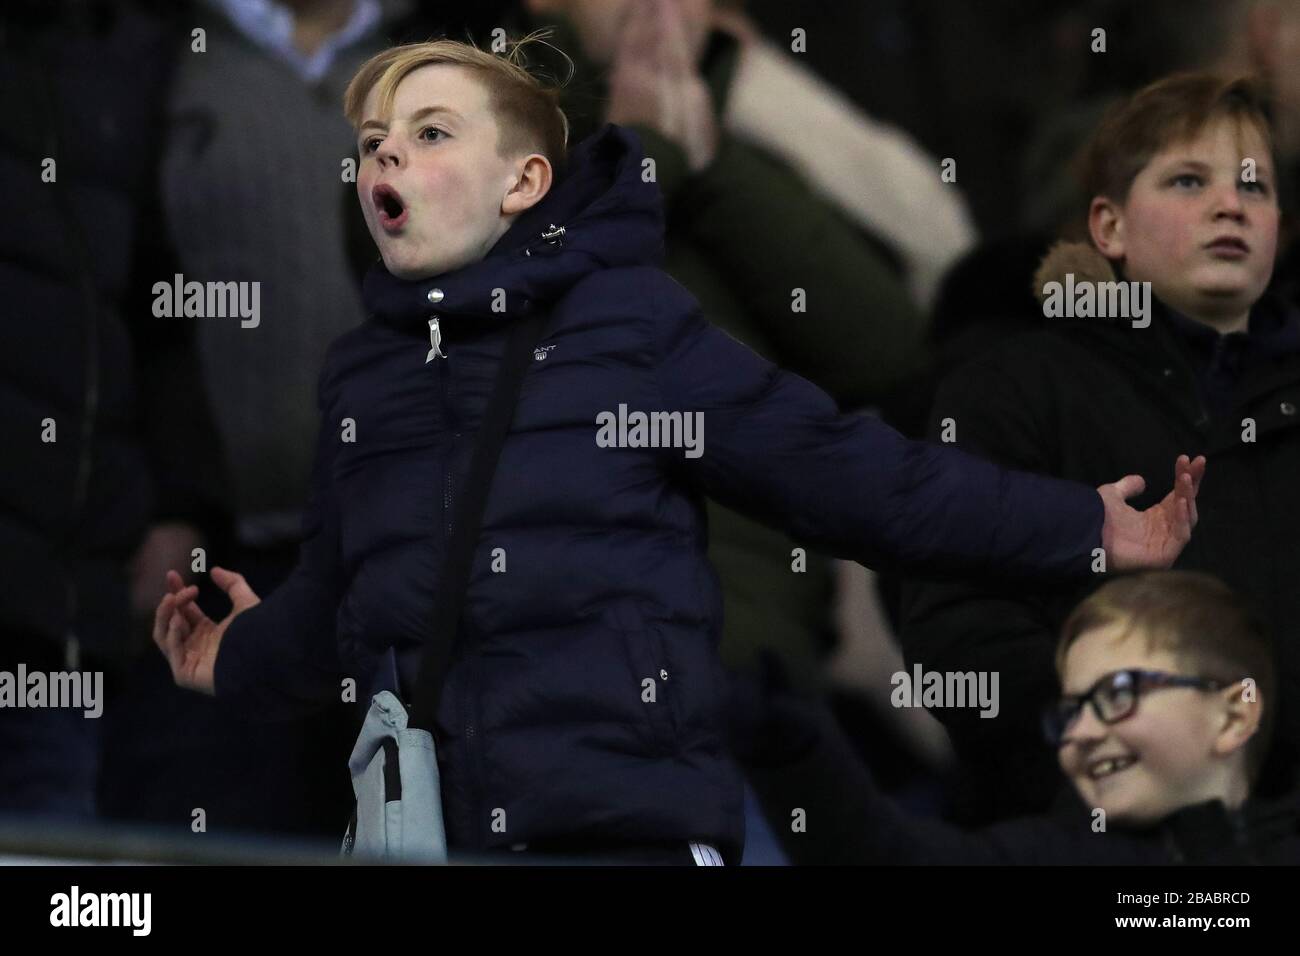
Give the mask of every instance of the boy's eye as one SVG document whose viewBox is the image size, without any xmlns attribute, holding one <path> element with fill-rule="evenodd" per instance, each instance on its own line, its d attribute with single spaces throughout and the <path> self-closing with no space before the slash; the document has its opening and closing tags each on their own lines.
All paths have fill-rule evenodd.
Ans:
<svg viewBox="0 0 1300 956">
<path fill-rule="evenodd" d="M 434 142 L 444 137 L 448 134 L 436 127 L 425 127 L 419 132 L 419 137 L 429 142 Z"/>
<path fill-rule="evenodd" d="M 1199 175 L 1190 173 L 1184 173 L 1173 177 L 1170 181 L 1171 185 L 1187 188 L 1202 185 L 1203 181 Z"/>
<path fill-rule="evenodd" d="M 1268 185 L 1258 180 L 1253 181 L 1243 181 L 1241 184 L 1243 188 L 1249 191 L 1255 192 L 1261 195 L 1269 195 L 1269 190 Z"/>
<path fill-rule="evenodd" d="M 383 139 L 379 137 L 370 137 L 363 141 L 362 146 L 362 153 L 371 153 Z"/>
</svg>

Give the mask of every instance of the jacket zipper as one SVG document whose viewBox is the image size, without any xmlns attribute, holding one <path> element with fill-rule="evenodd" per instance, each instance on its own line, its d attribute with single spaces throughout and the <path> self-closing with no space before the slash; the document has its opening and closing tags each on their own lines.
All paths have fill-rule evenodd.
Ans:
<svg viewBox="0 0 1300 956">
<path fill-rule="evenodd" d="M 476 738 L 476 683 L 473 679 L 474 661 L 470 659 L 465 670 L 466 679 L 460 697 L 460 711 L 464 716 L 464 736 L 466 747 L 466 768 L 471 780 L 471 797 L 467 811 L 469 818 L 462 821 L 462 829 L 478 848 L 484 845 L 479 824 L 474 818 L 481 805 Z M 452 470 L 457 439 L 460 437 L 449 393 L 449 379 L 450 365 L 448 361 L 439 367 L 440 391 L 444 419 L 451 435 L 444 461 L 443 475 L 444 545 L 449 545 L 453 529 Z M 436 358 L 448 358 L 441 348 L 441 330 L 438 316 L 434 315 L 428 320 L 431 347 L 426 358 L 426 364 Z"/>
<path fill-rule="evenodd" d="M 430 339 L 431 347 L 426 357 L 426 364 L 434 359 L 435 357 L 446 358 L 446 354 L 441 351 L 441 340 L 440 319 L 438 315 L 432 314 L 428 321 L 430 332 Z"/>
<path fill-rule="evenodd" d="M 1207 371 L 1207 378 L 1218 373 L 1225 349 L 1226 337 L 1220 333 L 1215 343 L 1212 356 Z M 1200 413 L 1200 419 L 1197 425 L 1208 425 L 1210 421 L 1209 413 L 1201 394 L 1199 385 L 1196 390 L 1198 405 Z"/>
<path fill-rule="evenodd" d="M 1197 416 L 1191 426 L 1204 435 L 1211 424 L 1208 409 L 1201 395 L 1201 388 L 1194 364 L 1187 357 L 1181 345 L 1174 339 L 1171 329 L 1163 347 L 1164 360 L 1178 366 L 1188 382 L 1193 406 Z M 1170 399 L 1177 407 L 1180 417 L 1186 414 L 1186 408 L 1175 396 Z M 1165 366 L 1166 377 L 1175 371 L 1171 366 Z M 1222 344 L 1222 338 L 1216 345 L 1215 359 Z"/>
<path fill-rule="evenodd" d="M 470 645 L 462 662 L 464 678 L 460 698 L 460 711 L 464 716 L 464 738 L 466 749 L 466 769 L 470 779 L 469 819 L 465 821 L 464 831 L 479 849 L 488 846 L 484 830 L 481 761 L 477 730 L 478 692 L 478 649 Z M 444 417 L 451 434 L 444 471 L 445 540 L 449 543 L 453 529 L 452 468 L 456 446 L 460 436 L 454 405 L 449 396 L 450 362 L 440 368 L 441 389 Z M 441 335 L 437 315 L 430 319 L 431 347 L 427 362 L 435 357 L 448 357 L 440 350 Z"/>
</svg>

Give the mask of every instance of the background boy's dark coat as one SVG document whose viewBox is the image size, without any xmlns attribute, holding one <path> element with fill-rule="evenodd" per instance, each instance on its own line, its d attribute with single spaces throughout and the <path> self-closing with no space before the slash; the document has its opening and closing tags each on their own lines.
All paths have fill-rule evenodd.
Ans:
<svg viewBox="0 0 1300 956">
<path fill-rule="evenodd" d="M 1127 320 L 1048 320 L 1052 328 L 1009 340 L 954 372 L 939 390 L 930 419 L 934 435 L 945 417 L 954 419 L 958 446 L 1009 466 L 1097 485 L 1132 472 L 1146 477 L 1147 489 L 1130 504 L 1145 509 L 1171 491 L 1173 476 L 1168 464 L 1177 454 L 1206 455 L 1209 461 L 1198 499 L 1200 524 L 1174 567 L 1211 572 L 1257 603 L 1273 630 L 1281 661 L 1281 709 L 1266 789 L 1287 786 L 1300 726 L 1292 703 L 1300 693 L 1300 593 L 1294 571 L 1300 541 L 1300 317 L 1283 290 L 1256 306 L 1249 342 L 1239 335 L 1220 340 L 1205 326 L 1191 336 L 1178 332 L 1157 300 L 1150 328 L 1133 328 Z M 909 666 L 917 662 L 936 670 L 999 670 L 1003 711 L 992 721 L 956 709 L 933 711 L 947 728 L 964 767 L 957 812 L 964 822 L 980 823 L 1043 810 L 1061 784 L 1055 761 L 1039 733 L 1039 713 L 1057 691 L 1054 656 L 1059 628 L 1068 612 L 1096 581 L 1073 588 L 1040 591 L 914 580 L 904 590 L 903 646 Z M 1242 441 L 1245 417 L 1256 422 L 1255 442 Z M 1215 398 L 1228 404 L 1215 416 Z M 1239 378 L 1235 395 L 1224 391 Z"/>
<path fill-rule="evenodd" d="M 54 4 L 40 11 L 26 9 L 0 32 L 0 101 L 10 119 L 0 140 L 0 275 L 7 309 L 0 325 L 0 441 L 7 453 L 0 474 L 0 578 L 4 583 L 0 651 L 5 659 L 62 663 L 66 638 L 75 635 L 82 652 L 102 662 L 125 652 L 130 624 L 127 566 L 149 523 L 183 520 L 209 531 L 221 524 L 223 500 L 220 448 L 200 381 L 189 320 L 153 317 L 151 283 L 172 276 L 166 248 L 157 229 L 155 141 L 172 66 L 167 28 L 130 7 L 82 9 L 80 18 Z M 43 418 L 56 423 L 57 441 L 42 442 Z M 43 181 L 45 159 L 55 160 L 55 181 Z"/>
</svg>

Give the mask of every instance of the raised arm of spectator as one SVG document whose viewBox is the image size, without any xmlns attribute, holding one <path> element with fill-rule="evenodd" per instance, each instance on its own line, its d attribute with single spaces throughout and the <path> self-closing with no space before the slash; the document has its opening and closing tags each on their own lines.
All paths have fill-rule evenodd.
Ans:
<svg viewBox="0 0 1300 956">
<path fill-rule="evenodd" d="M 1029 578 L 1060 582 L 1089 575 L 1097 548 L 1105 548 L 1111 570 L 1170 566 L 1188 540 L 1195 521 L 1194 500 L 1204 461 L 1178 460 L 1175 488 L 1162 502 L 1140 513 L 1123 501 L 1142 490 L 1142 478 L 1133 475 L 1101 488 L 1002 468 L 949 446 L 909 440 L 873 418 L 841 414 L 828 395 L 798 376 L 777 368 L 705 321 L 685 289 L 660 283 L 645 293 L 660 313 L 652 328 L 663 409 L 704 414 L 703 453 L 677 462 L 704 491 L 731 507 L 786 530 L 793 538 L 840 557 L 922 573 L 1008 579 Z"/>
<path fill-rule="evenodd" d="M 672 232 L 686 236 L 720 266 L 763 334 L 789 368 L 818 382 L 845 408 L 868 405 L 918 367 L 923 359 L 926 322 L 888 256 L 855 224 L 816 194 L 791 167 L 722 131 L 718 117 L 723 104 L 715 101 L 688 50 L 677 4 L 656 2 L 633 8 L 610 72 L 608 119 L 637 130 L 646 155 L 653 160 Z"/>
</svg>

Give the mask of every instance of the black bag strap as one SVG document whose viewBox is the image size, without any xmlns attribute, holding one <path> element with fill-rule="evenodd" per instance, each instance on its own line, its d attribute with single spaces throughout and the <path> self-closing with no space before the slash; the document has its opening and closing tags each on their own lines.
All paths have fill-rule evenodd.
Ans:
<svg viewBox="0 0 1300 956">
<path fill-rule="evenodd" d="M 437 585 L 431 628 L 427 635 L 410 711 L 409 726 L 431 731 L 444 680 L 458 642 L 459 625 L 471 573 L 471 564 L 478 542 L 481 521 L 500 452 L 513 417 L 524 375 L 540 337 L 545 316 L 541 312 L 512 322 L 494 387 L 486 409 L 462 488 L 446 556 Z"/>
</svg>

